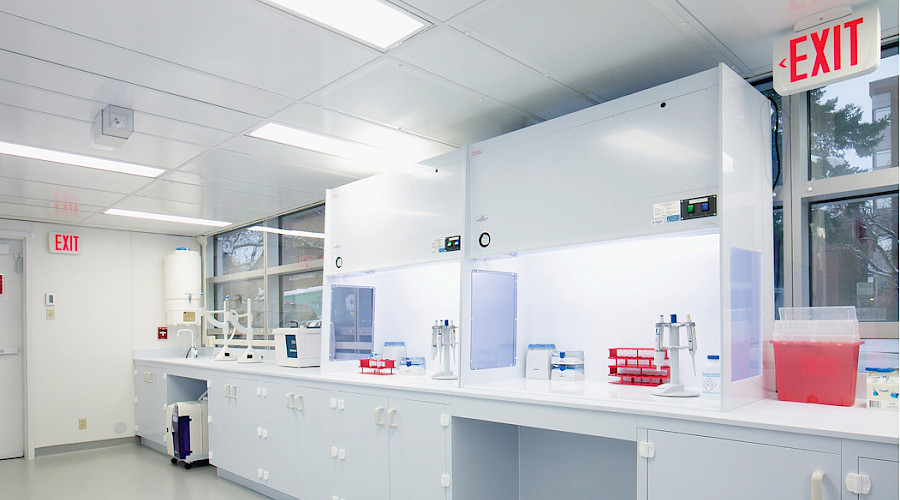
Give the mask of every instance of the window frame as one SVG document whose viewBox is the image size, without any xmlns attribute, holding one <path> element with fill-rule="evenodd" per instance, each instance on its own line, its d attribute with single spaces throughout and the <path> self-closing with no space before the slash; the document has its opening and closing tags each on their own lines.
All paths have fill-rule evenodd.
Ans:
<svg viewBox="0 0 900 500">
<path fill-rule="evenodd" d="M 773 211 L 778 208 L 783 209 L 784 247 L 783 271 L 784 291 L 784 307 L 797 307 L 808 306 L 810 302 L 810 245 L 809 216 L 811 204 L 816 203 L 868 197 L 886 193 L 897 194 L 900 175 L 900 167 L 895 167 L 815 180 L 809 180 L 809 114 L 808 91 L 788 96 L 782 96 L 782 110 L 787 111 L 782 118 L 782 184 L 773 189 Z M 860 322 L 860 336 L 864 339 L 898 339 L 899 322 Z M 883 58 L 897 53 L 897 43 L 893 42 L 881 50 Z M 762 91 L 767 85 L 763 84 L 758 86 Z"/>
</svg>

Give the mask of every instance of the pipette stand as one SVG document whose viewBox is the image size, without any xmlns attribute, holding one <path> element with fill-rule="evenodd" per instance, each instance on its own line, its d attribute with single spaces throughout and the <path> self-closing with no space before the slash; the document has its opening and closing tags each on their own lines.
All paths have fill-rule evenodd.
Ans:
<svg viewBox="0 0 900 500">
<path fill-rule="evenodd" d="M 247 347 L 238 359 L 238 363 L 258 363 L 262 362 L 262 355 L 253 349 L 252 305 L 252 299 L 247 298 L 247 313 L 240 315 L 233 311 L 233 325 L 236 331 L 239 331 L 244 334 L 247 343 Z M 247 325 L 245 326 L 240 323 L 240 318 L 247 318 Z"/>
<path fill-rule="evenodd" d="M 439 351 L 442 362 L 441 365 L 441 371 L 432 375 L 432 379 L 437 380 L 456 380 L 457 376 L 453 370 L 453 364 L 451 364 L 451 358 L 455 359 L 456 339 L 456 327 L 451 320 L 436 320 L 432 328 L 432 360 L 436 357 Z M 451 357 L 451 350 L 454 352 Z"/>
<path fill-rule="evenodd" d="M 235 331 L 233 328 L 229 337 L 229 327 L 232 321 L 232 317 L 237 313 L 229 309 L 229 296 L 225 296 L 223 310 L 213 310 L 205 312 L 208 323 L 215 327 L 224 329 L 224 343 L 222 347 L 212 358 L 215 361 L 230 361 L 237 358 L 229 349 L 229 343 L 233 338 Z M 215 319 L 215 314 L 223 314 L 223 320 L 221 321 Z"/>
<path fill-rule="evenodd" d="M 699 392 L 686 390 L 685 386 L 680 382 L 680 373 L 679 350 L 688 349 L 691 355 L 694 366 L 694 371 L 696 375 L 696 366 L 693 362 L 695 353 L 697 348 L 696 339 L 695 324 L 687 314 L 687 322 L 677 322 L 676 315 L 672 314 L 670 323 L 665 321 L 663 315 L 660 315 L 659 320 L 656 324 L 656 346 L 654 352 L 654 362 L 658 368 L 664 362 L 665 352 L 669 350 L 670 382 L 658 386 L 652 390 L 652 395 L 667 397 L 699 397 Z M 680 343 L 680 331 L 683 326 L 687 329 L 688 345 L 683 347 Z M 664 345 L 666 329 L 668 331 L 670 345 Z"/>
</svg>

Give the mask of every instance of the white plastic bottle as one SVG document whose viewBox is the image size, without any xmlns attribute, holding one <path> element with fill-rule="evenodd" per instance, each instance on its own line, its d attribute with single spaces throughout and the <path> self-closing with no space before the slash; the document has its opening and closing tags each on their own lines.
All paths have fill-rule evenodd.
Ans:
<svg viewBox="0 0 900 500">
<path fill-rule="evenodd" d="M 713 406 L 719 406 L 721 403 L 721 371 L 719 355 L 709 355 L 703 365 L 702 370 L 702 390 L 701 399 L 704 405 Z"/>
</svg>

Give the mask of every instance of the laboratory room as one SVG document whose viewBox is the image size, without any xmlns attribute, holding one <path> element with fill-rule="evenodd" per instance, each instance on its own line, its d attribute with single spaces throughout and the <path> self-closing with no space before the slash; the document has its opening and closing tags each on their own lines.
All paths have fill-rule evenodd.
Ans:
<svg viewBox="0 0 900 500">
<path fill-rule="evenodd" d="M 629 500 L 896 500 L 900 498 L 898 312 L 898 183 L 898 9 L 897 0 L 158 0 L 0 1 L 0 499 L 540 500 L 550 498 Z"/>
</svg>

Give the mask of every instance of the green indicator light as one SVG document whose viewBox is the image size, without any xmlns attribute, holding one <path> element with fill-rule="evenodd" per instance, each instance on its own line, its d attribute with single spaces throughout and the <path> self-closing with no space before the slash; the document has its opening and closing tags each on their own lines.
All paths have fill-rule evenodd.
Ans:
<svg viewBox="0 0 900 500">
<path fill-rule="evenodd" d="M 695 208 L 694 205 L 688 205 L 687 209 L 687 213 L 694 213 Z"/>
</svg>

